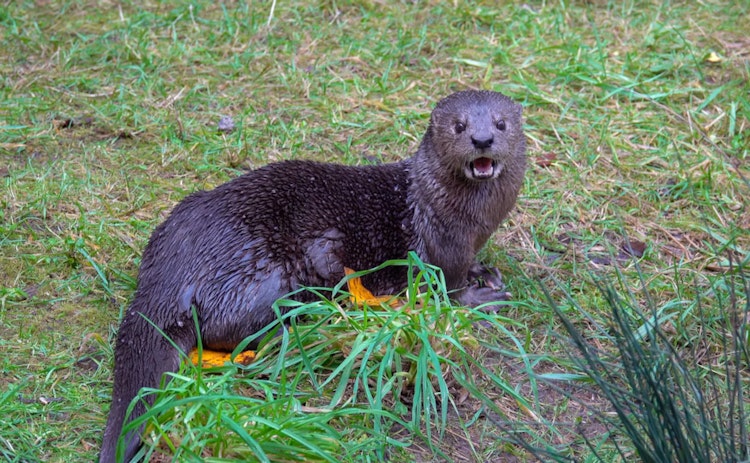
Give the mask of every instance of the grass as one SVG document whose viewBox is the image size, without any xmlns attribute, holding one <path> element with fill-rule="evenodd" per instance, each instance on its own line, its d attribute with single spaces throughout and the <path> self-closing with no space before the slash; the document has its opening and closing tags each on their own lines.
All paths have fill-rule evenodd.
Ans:
<svg viewBox="0 0 750 463">
<path fill-rule="evenodd" d="M 492 382 L 523 409 L 530 410 L 533 406 L 507 382 L 476 360 L 480 345 L 475 334 L 477 321 L 502 332 L 514 322 L 501 316 L 451 305 L 440 272 L 411 255 L 408 261 L 386 263 L 390 265 L 408 265 L 415 270 L 409 296 L 396 310 L 385 303 L 379 306 L 353 306 L 348 295 L 337 288 L 332 299 L 324 296 L 309 304 L 282 299 L 277 305 L 293 309 L 281 318 L 291 323 L 291 329 L 279 331 L 260 349 L 258 360 L 245 367 L 243 376 L 238 378 L 233 367 L 218 369 L 221 375 L 204 376 L 207 372 L 188 364 L 185 372 L 175 375 L 166 391 L 146 391 L 157 394 L 153 408 L 132 426 L 150 422 L 154 445 L 165 441 L 178 459 L 204 454 L 218 436 L 218 447 L 208 452 L 211 456 L 249 461 L 359 461 L 375 455 L 378 460 L 387 459 L 394 448 L 403 448 L 418 443 L 444 458 L 457 451 L 440 443 L 461 416 L 477 412 L 476 407 L 498 410 L 494 402 L 479 391 L 477 380 Z M 329 445 L 324 449 L 315 448 L 315 439 Z M 321 435 L 315 427 L 324 427 L 327 435 Z M 473 450 L 479 460 L 482 451 Z"/>
<path fill-rule="evenodd" d="M 584 332 L 550 300 L 563 324 L 570 347 L 569 359 L 596 387 L 586 390 L 604 397 L 611 408 L 606 410 L 590 405 L 578 394 L 563 390 L 564 397 L 578 402 L 607 426 L 606 442 L 611 444 L 624 462 L 635 454 L 644 462 L 746 461 L 750 453 L 747 398 L 742 387 L 746 377 L 745 366 L 749 359 L 747 321 L 750 311 L 747 274 L 741 269 L 718 283 L 725 286 L 731 298 L 705 306 L 697 299 L 698 313 L 704 326 L 713 326 L 725 336 L 715 348 L 718 360 L 708 365 L 700 360 L 700 352 L 705 346 L 675 345 L 674 328 L 670 320 L 678 315 L 668 311 L 669 307 L 656 307 L 641 273 L 641 287 L 636 291 L 616 288 L 614 284 L 594 279 L 609 309 L 602 323 L 578 306 L 594 328 Z M 515 442 L 535 455 L 550 461 L 572 461 L 566 454 L 555 449 L 536 447 L 523 438 L 514 438 Z M 586 432 L 581 425 L 580 432 L 597 461 L 609 461 L 601 456 L 601 439 Z M 555 386 L 562 378 L 558 375 L 541 375 L 539 379 Z"/>
<path fill-rule="evenodd" d="M 414 332 L 457 341 L 425 377 L 440 382 L 437 365 L 454 375 L 444 380 L 453 402 L 409 402 L 408 387 L 394 379 L 391 399 L 381 399 L 383 414 L 340 414 L 343 407 L 363 407 L 379 394 L 364 379 L 383 363 L 383 357 L 349 357 L 343 346 L 375 346 L 374 332 L 331 322 L 317 333 L 350 333 L 339 352 L 277 357 L 301 362 L 290 378 L 249 374 L 184 372 L 171 387 L 189 391 L 163 396 L 189 398 L 179 413 L 195 413 L 197 430 L 185 433 L 169 412 L 156 420 L 167 437 L 173 428 L 186 438 L 184 460 L 193 460 L 202 441 L 218 456 L 229 444 L 209 432 L 215 419 L 254 408 L 306 430 L 321 455 L 351 450 L 351 461 L 384 456 L 368 450 L 386 444 L 389 459 L 430 461 L 438 455 L 457 461 L 531 461 L 536 457 L 511 437 L 524 435 L 531 446 L 583 461 L 624 461 L 639 449 L 608 413 L 615 409 L 603 389 L 629 384 L 625 369 L 604 377 L 598 366 L 623 346 L 651 362 L 684 362 L 682 381 L 694 381 L 717 398 L 710 410 L 735 410 L 747 428 L 748 398 L 736 393 L 747 386 L 747 272 L 750 244 L 749 180 L 750 110 L 747 24 L 750 12 L 743 2 L 618 2 L 513 4 L 446 2 L 407 3 L 384 1 L 193 2 L 177 6 L 157 1 L 111 3 L 74 0 L 3 2 L 0 11 L 0 182 L 0 346 L 4 354 L 0 371 L 0 455 L 8 461 L 92 461 L 98 448 L 111 394 L 111 345 L 119 317 L 133 293 L 140 254 L 152 230 L 185 194 L 222 183 L 247 169 L 280 159 L 302 158 L 354 164 L 401 159 L 416 149 L 431 107 L 440 97 L 460 88 L 488 88 L 502 91 L 524 104 L 531 165 L 518 207 L 481 256 L 503 270 L 514 300 L 489 328 L 455 332 L 409 320 Z M 310 423 L 299 410 L 304 400 L 326 411 Z M 228 134 L 216 130 L 221 116 L 232 116 L 237 128 Z M 215 406 L 195 395 L 196 390 L 227 398 Z M 320 302 L 321 320 L 331 320 L 331 304 Z M 341 385 L 360 377 L 358 395 Z M 317 397 L 308 397 L 312 380 L 323 386 Z M 482 317 L 442 307 L 473 322 Z M 249 453 L 252 439 L 231 445 Z M 570 348 L 576 332 L 585 342 Z M 290 337 L 283 351 L 302 342 Z M 336 371 L 335 365 L 351 365 L 350 372 Z M 700 407 L 692 394 L 682 401 Z"/>
</svg>

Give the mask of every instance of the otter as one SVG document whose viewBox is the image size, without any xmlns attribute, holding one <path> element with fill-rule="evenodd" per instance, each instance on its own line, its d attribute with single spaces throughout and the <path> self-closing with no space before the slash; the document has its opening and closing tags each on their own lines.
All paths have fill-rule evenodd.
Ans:
<svg viewBox="0 0 750 463">
<path fill-rule="evenodd" d="M 127 406 L 143 387 L 158 387 L 163 374 L 178 370 L 181 350 L 187 353 L 198 344 L 192 310 L 196 310 L 203 347 L 230 352 L 244 339 L 278 319 L 271 306 L 278 299 L 301 287 L 332 287 L 344 277 L 344 267 L 360 270 L 373 268 L 387 260 L 405 258 L 412 249 L 424 261 L 442 268 L 447 286 L 459 303 L 471 306 L 507 299 L 497 270 L 476 264 L 475 256 L 516 203 L 526 168 L 525 138 L 522 126 L 522 106 L 500 93 L 488 91 L 460 91 L 440 100 L 433 111 L 425 134 L 414 156 L 398 162 L 371 166 L 348 166 L 307 161 L 283 161 L 252 170 L 212 190 L 189 194 L 154 231 L 142 255 L 135 296 L 120 325 L 115 346 L 113 399 L 103 438 L 100 463 L 115 462 L 115 449 L 125 421 L 141 415 L 146 408 L 141 401 L 126 418 Z M 376 294 L 394 294 L 404 289 L 407 279 L 406 268 L 393 266 L 365 276 L 362 283 Z M 141 445 L 141 429 L 124 435 L 126 461 L 130 461 Z M 312 297 L 299 291 L 294 298 Z"/>
</svg>

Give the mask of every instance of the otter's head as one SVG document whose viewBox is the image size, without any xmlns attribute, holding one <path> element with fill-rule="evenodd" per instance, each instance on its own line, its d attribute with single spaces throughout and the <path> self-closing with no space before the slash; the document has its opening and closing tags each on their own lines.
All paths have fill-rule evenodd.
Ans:
<svg viewBox="0 0 750 463">
<path fill-rule="evenodd" d="M 480 182 L 497 178 L 508 168 L 525 166 L 525 140 L 522 127 L 522 106 L 500 93 L 489 91 L 462 91 L 453 94 L 440 101 L 432 112 L 428 134 L 433 155 L 438 156 L 435 160 L 454 177 Z"/>
</svg>

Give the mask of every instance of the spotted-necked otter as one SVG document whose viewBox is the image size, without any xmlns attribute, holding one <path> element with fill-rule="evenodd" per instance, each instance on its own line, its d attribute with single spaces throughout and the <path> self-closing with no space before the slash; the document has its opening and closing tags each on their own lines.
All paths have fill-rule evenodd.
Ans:
<svg viewBox="0 0 750 463">
<path fill-rule="evenodd" d="M 473 306 L 507 297 L 497 283 L 496 273 L 475 263 L 475 256 L 514 205 L 526 170 L 525 140 L 522 128 L 522 107 L 500 93 L 485 91 L 462 91 L 441 100 L 433 110 L 427 131 L 415 155 L 398 163 L 359 167 L 300 161 L 274 163 L 249 172 L 213 190 L 191 194 L 176 206 L 166 221 L 155 229 L 143 254 L 134 300 L 122 321 L 116 341 L 113 400 L 104 435 L 100 463 L 115 462 L 115 451 L 128 405 L 142 387 L 157 387 L 164 372 L 177 370 L 180 360 L 178 352 L 152 323 L 186 353 L 198 343 L 191 308 L 196 310 L 203 344 L 208 349 L 231 351 L 241 341 L 277 319 L 271 307 L 273 301 L 302 286 L 332 287 L 342 279 L 345 266 L 359 270 L 372 268 L 389 259 L 405 258 L 412 249 L 425 261 L 442 268 L 448 288 L 455 291 L 457 301 Z M 376 294 L 393 294 L 404 289 L 407 279 L 405 268 L 391 267 L 365 277 L 364 285 Z M 125 435 L 125 461 L 129 461 L 140 446 L 140 431 Z M 129 420 L 144 413 L 144 405 L 138 404 Z M 478 274 L 493 284 L 483 285 L 474 280 Z"/>
</svg>

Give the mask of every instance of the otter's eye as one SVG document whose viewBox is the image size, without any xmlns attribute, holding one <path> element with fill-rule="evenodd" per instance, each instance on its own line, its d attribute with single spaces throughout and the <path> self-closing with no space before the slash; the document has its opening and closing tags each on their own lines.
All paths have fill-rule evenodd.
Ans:
<svg viewBox="0 0 750 463">
<path fill-rule="evenodd" d="M 506 129 L 506 124 L 504 120 L 499 120 L 496 124 L 497 129 L 501 131 L 505 131 Z"/>
<path fill-rule="evenodd" d="M 459 134 L 465 131 L 466 127 L 466 126 L 464 123 L 460 122 L 456 122 L 455 125 L 455 131 L 458 135 Z"/>
</svg>

